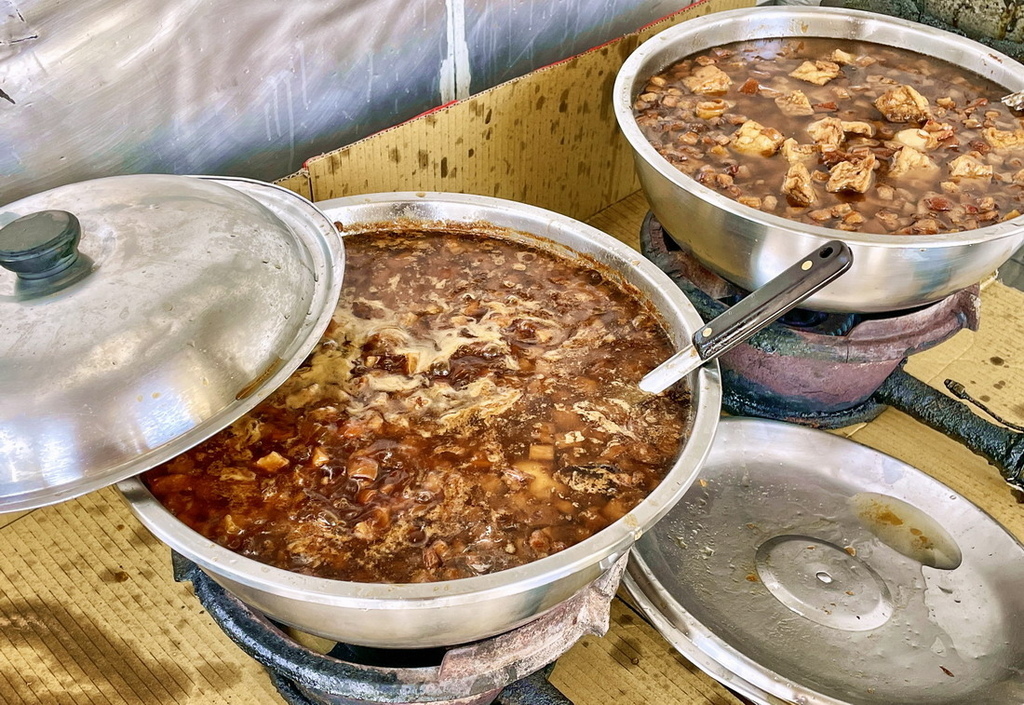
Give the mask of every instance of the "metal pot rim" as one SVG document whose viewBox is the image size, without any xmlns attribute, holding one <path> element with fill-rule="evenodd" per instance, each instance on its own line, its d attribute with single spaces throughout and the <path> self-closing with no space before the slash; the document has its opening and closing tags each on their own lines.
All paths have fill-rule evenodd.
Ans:
<svg viewBox="0 0 1024 705">
<path fill-rule="evenodd" d="M 242 556 L 211 541 L 187 527 L 162 506 L 136 476 L 116 485 L 134 512 L 156 537 L 212 574 L 229 574 L 232 581 L 281 596 L 328 606 L 335 605 L 351 608 L 378 609 L 385 600 L 389 609 L 435 609 L 524 592 L 598 563 L 617 557 L 666 513 L 691 485 L 710 450 L 719 418 L 722 391 L 718 366 L 715 361 L 691 374 L 689 380 L 694 402 L 691 433 L 662 483 L 644 500 L 621 519 L 582 542 L 560 552 L 519 567 L 475 577 L 432 583 L 404 584 L 359 583 L 313 577 L 269 566 Z M 339 209 L 394 204 L 405 219 L 431 213 L 435 204 L 460 208 L 473 215 L 461 222 L 488 220 L 487 214 L 508 208 L 551 229 L 580 232 L 661 291 L 671 310 L 657 307 L 671 330 L 674 323 L 683 327 L 688 337 L 704 323 L 686 297 L 661 270 L 630 247 L 603 232 L 568 217 L 533 206 L 485 196 L 431 192 L 395 192 L 331 199 L 316 205 L 334 220 Z"/>
<path fill-rule="evenodd" d="M 677 169 L 650 144 L 639 128 L 632 111 L 634 83 L 685 57 L 679 56 L 653 70 L 645 66 L 665 45 L 743 20 L 748 22 L 752 17 L 749 8 L 716 13 L 666 29 L 643 43 L 627 58 L 617 75 L 613 89 L 613 107 L 619 127 L 633 150 L 663 177 L 678 187 L 695 193 L 698 197 L 731 214 L 775 228 L 828 240 L 838 237 L 845 241 L 880 248 L 904 249 L 908 247 L 926 249 L 991 242 L 1007 237 L 1019 236 L 1024 223 L 1024 215 L 999 223 L 971 230 L 930 235 L 891 235 L 879 233 L 849 232 L 802 223 L 746 206 L 707 187 Z M 785 6 L 757 8 L 755 18 L 762 17 L 767 20 L 791 18 L 798 23 L 804 19 L 851 19 L 866 26 L 885 26 L 909 33 L 917 39 L 911 50 L 924 54 L 930 41 L 957 41 L 986 57 L 985 61 L 1017 69 L 1005 73 L 1005 81 L 996 81 L 1010 92 L 1024 90 L 1024 67 L 1010 57 L 970 39 L 907 20 L 865 11 L 841 8 Z M 801 22 L 805 36 L 835 37 L 843 25 L 836 21 L 837 32 L 830 32 L 823 28 Z M 722 43 L 714 40 L 702 48 L 710 48 Z M 873 41 L 867 35 L 862 41 Z"/>
</svg>

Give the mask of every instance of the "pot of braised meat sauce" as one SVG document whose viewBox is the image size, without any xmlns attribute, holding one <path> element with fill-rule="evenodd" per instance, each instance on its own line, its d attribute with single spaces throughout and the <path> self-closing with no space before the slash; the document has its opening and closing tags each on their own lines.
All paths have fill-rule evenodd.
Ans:
<svg viewBox="0 0 1024 705">
<path fill-rule="evenodd" d="M 602 232 L 558 214 L 514 202 L 455 194 L 383 194 L 325 201 L 317 204 L 342 231 L 347 265 L 340 303 L 322 340 L 291 378 L 252 411 L 189 452 L 119 485 L 135 514 L 152 533 L 250 606 L 287 625 L 334 640 L 385 648 L 418 648 L 471 642 L 523 625 L 572 596 L 602 574 L 675 503 L 693 481 L 711 445 L 720 412 L 721 392 L 717 364 L 695 370 L 665 395 L 645 395 L 636 386 L 643 375 L 692 338 L 703 322 L 675 284 L 637 252 Z"/>
<path fill-rule="evenodd" d="M 613 97 L 616 119 L 634 154 L 637 173 L 652 210 L 670 235 L 721 276 L 750 291 L 762 285 L 783 265 L 828 240 L 841 239 L 851 248 L 854 262 L 849 274 L 800 304 L 812 310 L 867 313 L 909 309 L 941 299 L 992 274 L 1024 241 L 1024 123 L 999 98 L 1024 88 L 1024 66 L 977 42 L 923 25 L 877 14 L 836 8 L 772 7 L 716 13 L 681 24 L 652 37 L 627 59 L 617 77 Z"/>
</svg>

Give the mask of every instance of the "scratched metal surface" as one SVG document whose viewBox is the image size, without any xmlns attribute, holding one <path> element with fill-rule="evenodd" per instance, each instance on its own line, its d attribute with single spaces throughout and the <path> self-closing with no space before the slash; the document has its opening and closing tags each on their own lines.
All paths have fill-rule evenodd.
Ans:
<svg viewBox="0 0 1024 705">
<path fill-rule="evenodd" d="M 693 0 L 560 0 L 556 1 L 532 0 L 466 0 L 467 39 L 471 54 L 472 88 L 474 93 L 613 39 L 687 6 Z"/>
<path fill-rule="evenodd" d="M 365 0 L 328 3 L 317 0 L 176 0 L 78 0 L 0 0 L 0 204 L 68 182 L 121 173 L 164 172 L 239 175 L 269 180 L 295 172 L 307 158 L 351 142 L 457 97 L 463 97 L 633 30 L 686 4 L 685 0 Z"/>
</svg>

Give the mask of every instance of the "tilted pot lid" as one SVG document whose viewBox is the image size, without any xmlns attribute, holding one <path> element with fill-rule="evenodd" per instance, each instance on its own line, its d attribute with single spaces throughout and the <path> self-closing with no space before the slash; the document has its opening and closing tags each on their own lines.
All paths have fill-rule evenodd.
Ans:
<svg viewBox="0 0 1024 705">
<path fill-rule="evenodd" d="M 109 177 L 61 187 L 0 207 L 0 264 L 10 271 L 0 270 L 0 512 L 30 508 L 68 499 L 135 474 L 171 458 L 233 422 L 279 386 L 313 348 L 329 322 L 340 291 L 344 262 L 342 242 L 330 220 L 308 201 L 285 189 L 250 180 L 158 175 Z"/>
<path fill-rule="evenodd" d="M 715 678 L 759 704 L 800 703 L 806 705 L 992 705 L 1024 702 L 1024 632 L 1018 627 L 1024 617 L 1024 547 L 981 509 L 938 481 L 896 459 L 836 435 L 775 421 L 729 418 L 721 422 L 707 462 L 686 496 L 634 546 L 624 584 L 658 630 L 685 656 Z"/>
</svg>

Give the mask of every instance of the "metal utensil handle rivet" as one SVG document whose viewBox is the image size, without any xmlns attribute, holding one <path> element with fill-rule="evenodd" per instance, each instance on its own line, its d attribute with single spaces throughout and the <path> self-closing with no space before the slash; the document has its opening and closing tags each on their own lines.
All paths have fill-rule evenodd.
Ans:
<svg viewBox="0 0 1024 705">
<path fill-rule="evenodd" d="M 707 359 L 719 355 L 743 341 L 770 324 L 848 269 L 852 263 L 852 253 L 846 244 L 837 240 L 830 241 L 740 301 L 693 336 L 693 344 L 702 358 Z M 713 335 L 705 335 L 706 329 L 714 329 Z"/>
<path fill-rule="evenodd" d="M 77 247 L 82 234 L 79 220 L 70 212 L 58 210 L 47 210 L 33 213 L 17 219 L 0 228 L 0 265 L 27 280 L 36 280 L 50 277 L 66 270 L 78 260 L 79 255 Z"/>
</svg>

